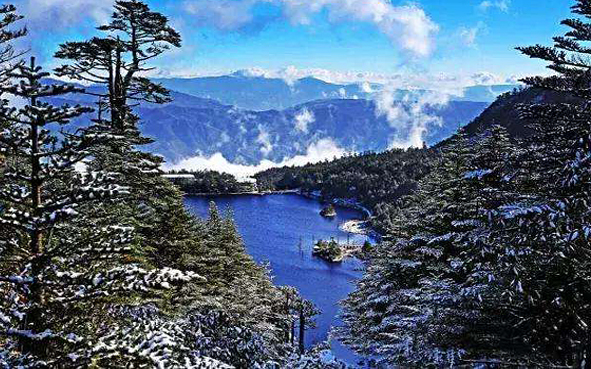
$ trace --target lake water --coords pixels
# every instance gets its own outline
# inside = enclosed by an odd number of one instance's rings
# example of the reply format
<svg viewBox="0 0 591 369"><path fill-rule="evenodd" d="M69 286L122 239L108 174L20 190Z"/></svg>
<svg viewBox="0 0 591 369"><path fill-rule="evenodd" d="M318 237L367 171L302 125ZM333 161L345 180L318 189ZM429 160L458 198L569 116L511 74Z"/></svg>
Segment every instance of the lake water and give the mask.
<svg viewBox="0 0 591 369"><path fill-rule="evenodd" d="M257 262L270 264L275 284L295 286L304 297L312 302L323 311L316 319L318 327L306 333L306 343L308 347L319 342L325 341L331 328L341 323L338 317L340 308L338 303L354 290L354 281L361 277L363 264L355 259L348 259L340 264L330 264L311 255L314 240L335 238L345 242L348 238L357 243L362 243L368 238L361 235L349 235L339 229L339 225L347 221L361 218L363 214L352 209L337 207L337 218L327 219L318 215L323 206L317 201L294 194L280 194L263 196L240 196L186 197L185 202L188 209L194 214L203 218L207 217L209 202L214 201L220 210L230 208L233 212L237 226L245 242L248 251ZM338 342L332 341L332 348L338 358L354 365L358 359L356 355Z"/></svg>

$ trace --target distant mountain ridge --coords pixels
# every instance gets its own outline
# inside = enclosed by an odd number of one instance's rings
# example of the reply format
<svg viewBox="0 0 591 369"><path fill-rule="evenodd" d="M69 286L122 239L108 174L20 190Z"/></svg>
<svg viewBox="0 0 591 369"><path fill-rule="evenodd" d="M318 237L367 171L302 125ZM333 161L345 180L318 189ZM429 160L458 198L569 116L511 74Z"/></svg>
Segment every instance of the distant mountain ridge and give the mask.
<svg viewBox="0 0 591 369"><path fill-rule="evenodd" d="M169 89L198 97L216 100L223 104L236 106L243 109L252 110L281 110L312 101L328 99L366 99L371 100L383 86L379 84L334 84L312 77L308 77L289 82L278 78L254 77L238 74L213 77L179 78L164 78L154 79L154 81L160 83ZM493 103L500 94L511 91L520 86L507 84L505 85L476 86L467 87L460 92L452 93L451 100L460 101L468 101ZM394 94L396 99L401 99L410 92L400 88ZM424 92L413 90L413 94Z"/></svg>

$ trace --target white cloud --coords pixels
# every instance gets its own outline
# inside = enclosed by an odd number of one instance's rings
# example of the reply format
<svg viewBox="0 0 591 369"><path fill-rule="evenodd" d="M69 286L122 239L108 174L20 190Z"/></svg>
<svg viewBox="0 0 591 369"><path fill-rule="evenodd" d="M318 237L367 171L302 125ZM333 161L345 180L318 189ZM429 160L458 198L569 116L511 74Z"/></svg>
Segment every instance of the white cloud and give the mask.
<svg viewBox="0 0 591 369"><path fill-rule="evenodd" d="M470 79L473 85L477 86L480 85L490 85L501 84L505 82L505 80L497 75L494 74L489 72L480 72L472 75L471 75Z"/></svg>
<svg viewBox="0 0 591 369"><path fill-rule="evenodd" d="M424 93L418 93L408 92L401 98L397 96L398 88L394 85L389 85L381 91L375 96L376 112L376 116L385 116L392 127L396 129L396 133L392 139L390 147L395 148L422 147L424 141L430 127L435 126L441 126L443 122L440 117L428 110L435 108L441 108L446 106L450 100L450 95L446 93L432 91Z"/></svg>
<svg viewBox="0 0 591 369"><path fill-rule="evenodd" d="M367 94L372 94L377 92L387 85L395 85L400 89L414 90L421 89L437 91L457 96L463 96L464 88L472 86L504 84L514 84L519 77L514 75L507 77L484 71L471 74L426 73L417 73L413 71L403 72L396 74L389 74L372 72L352 71L336 71L318 68L297 68L293 66L275 69L249 68L235 72L231 71L220 71L207 73L203 72L196 73L190 72L163 75L158 73L152 75L166 78L175 77L187 78L232 75L247 77L255 77L283 79L288 85L293 86L299 79L311 77L333 84L356 84L360 86L360 90Z"/></svg>
<svg viewBox="0 0 591 369"><path fill-rule="evenodd" d="M306 25L311 23L312 16L324 10L328 11L330 20L334 22L351 20L372 23L397 46L415 56L422 57L430 56L434 48L434 37L440 28L434 23L424 10L416 5L393 6L388 0L282 0L284 7L284 12L292 23Z"/></svg>
<svg viewBox="0 0 591 369"><path fill-rule="evenodd" d="M20 6L22 14L26 14L25 20L28 27L34 32L41 30L56 29L56 27L71 26L84 19L90 18L98 23L102 23L108 20L111 13L114 0L25 0L23 6Z"/></svg>
<svg viewBox="0 0 591 369"><path fill-rule="evenodd" d="M194 17L195 22L199 25L212 26L225 31L233 31L244 27L255 21L252 11L254 6L259 3L272 3L282 8L284 17L288 19L293 25L308 25L312 23L313 16L323 11L327 11L331 22L355 21L373 24L378 30L389 38L394 45L413 56L420 57L427 57L433 52L435 44L434 39L439 29L438 25L427 15L423 9L414 4L401 6L393 6L389 0L185 0L182 7Z"/></svg>
<svg viewBox="0 0 591 369"><path fill-rule="evenodd" d="M166 164L163 169L168 170L178 170L182 169L189 170L213 170L231 174L239 178L248 178L261 171L276 167L291 166L300 166L341 157L347 153L342 149L331 139L323 139L307 147L306 154L284 159L280 162L273 162L269 160L263 160L257 165L240 165L229 162L221 153L217 153L209 157L202 156L198 156L183 160L175 164L170 165Z"/></svg>
<svg viewBox="0 0 591 369"><path fill-rule="evenodd" d="M520 79L523 78L515 75L511 75L511 76L507 78L505 82L508 84L521 84Z"/></svg>
<svg viewBox="0 0 591 369"><path fill-rule="evenodd" d="M298 113L295 117L295 128L296 130L304 133L308 133L308 125L314 122L315 122L315 117L312 111L311 113L307 108L304 108L303 110Z"/></svg>
<svg viewBox="0 0 591 369"><path fill-rule="evenodd" d="M459 31L459 36L462 42L466 46L471 47L475 47L477 44L477 39L480 34L485 30L485 25L483 22L479 22L476 26L472 27L461 27Z"/></svg>
<svg viewBox="0 0 591 369"><path fill-rule="evenodd" d="M189 14L193 16L193 21L200 26L211 26L226 31L233 31L239 29L252 22L254 18L252 14L252 7L260 0L244 0L240 1L228 0L191 0L183 2L183 7Z"/></svg>
<svg viewBox="0 0 591 369"><path fill-rule="evenodd" d="M486 1L482 1L478 7L481 11L487 11L492 8L495 8L503 12L508 12L511 2L510 0L484 0Z"/></svg>
<svg viewBox="0 0 591 369"><path fill-rule="evenodd" d="M317 68L308 68L300 69L293 66L274 70L258 68L251 68L234 72L227 72L211 73L207 76L215 75L219 76L230 74L249 77L278 78L283 80L290 85L294 84L297 80L308 77L316 78L332 84L359 84L362 91L366 93L372 93L381 85L395 84L402 89L430 89L451 92L468 86L506 83L510 79L488 72L482 72L465 75L454 75L442 73L435 74L429 73L411 73L389 74L370 72L347 71L343 72ZM184 75L183 77L190 77L205 76L205 73Z"/></svg>
<svg viewBox="0 0 591 369"><path fill-rule="evenodd" d="M260 149L261 153L265 156L267 156L272 152L273 148L273 144L272 144L270 135L263 126L259 126L259 134L257 138L257 143L261 144L261 148Z"/></svg>
<svg viewBox="0 0 591 369"><path fill-rule="evenodd" d="M373 87L371 85L368 81L364 81L360 83L360 88L362 92L367 93L373 93L374 91Z"/></svg>

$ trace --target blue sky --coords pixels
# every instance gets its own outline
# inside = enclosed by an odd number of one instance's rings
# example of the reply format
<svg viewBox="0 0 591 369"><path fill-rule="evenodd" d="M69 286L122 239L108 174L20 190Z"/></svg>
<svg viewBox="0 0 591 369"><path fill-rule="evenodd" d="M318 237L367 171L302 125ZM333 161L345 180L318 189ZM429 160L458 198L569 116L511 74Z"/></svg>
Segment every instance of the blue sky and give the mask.
<svg viewBox="0 0 591 369"><path fill-rule="evenodd" d="M300 76L321 69L325 75L339 79L353 79L351 72L363 72L364 76L401 74L407 76L442 76L461 79L465 85L481 78L502 81L513 76L546 73L543 63L527 59L514 50L515 46L550 42L552 36L564 31L558 22L569 15L570 0L422 0L413 2L390 0L148 0L151 7L167 14L184 39L184 47L157 62L160 74L168 76L208 75L256 67L272 71L289 69L291 75ZM47 64L52 65L51 56L61 41L83 39L96 34L93 28L107 18L110 11L111 0L17 0L16 4L27 17L27 24L31 31L31 49Z"/></svg>

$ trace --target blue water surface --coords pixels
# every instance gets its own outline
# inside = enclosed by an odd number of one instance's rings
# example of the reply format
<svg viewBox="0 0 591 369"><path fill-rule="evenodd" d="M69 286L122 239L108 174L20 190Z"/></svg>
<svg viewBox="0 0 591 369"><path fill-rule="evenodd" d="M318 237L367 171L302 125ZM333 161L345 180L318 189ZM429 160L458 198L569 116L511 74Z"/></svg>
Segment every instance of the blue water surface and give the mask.
<svg viewBox="0 0 591 369"><path fill-rule="evenodd" d="M338 316L340 308L338 303L353 291L355 281L361 277L363 265L358 259L348 259L340 264L331 264L312 256L311 251L315 240L334 238L345 242L349 237L352 242L363 243L367 236L348 234L340 230L339 225L350 220L362 218L362 213L352 209L337 207L337 217L332 219L323 218L319 215L322 205L318 201L294 194L275 194L263 196L252 195L204 197L186 197L185 202L188 209L194 214L203 218L207 217L209 202L214 201L220 210L231 209L239 231L245 242L248 251L258 263L270 263L275 284L295 286L305 298L311 301L323 311L317 318L317 328L306 332L306 343L308 347L326 340L332 327L342 324ZM355 364L359 359L354 353L338 342L331 342L335 356L351 364Z"/></svg>

